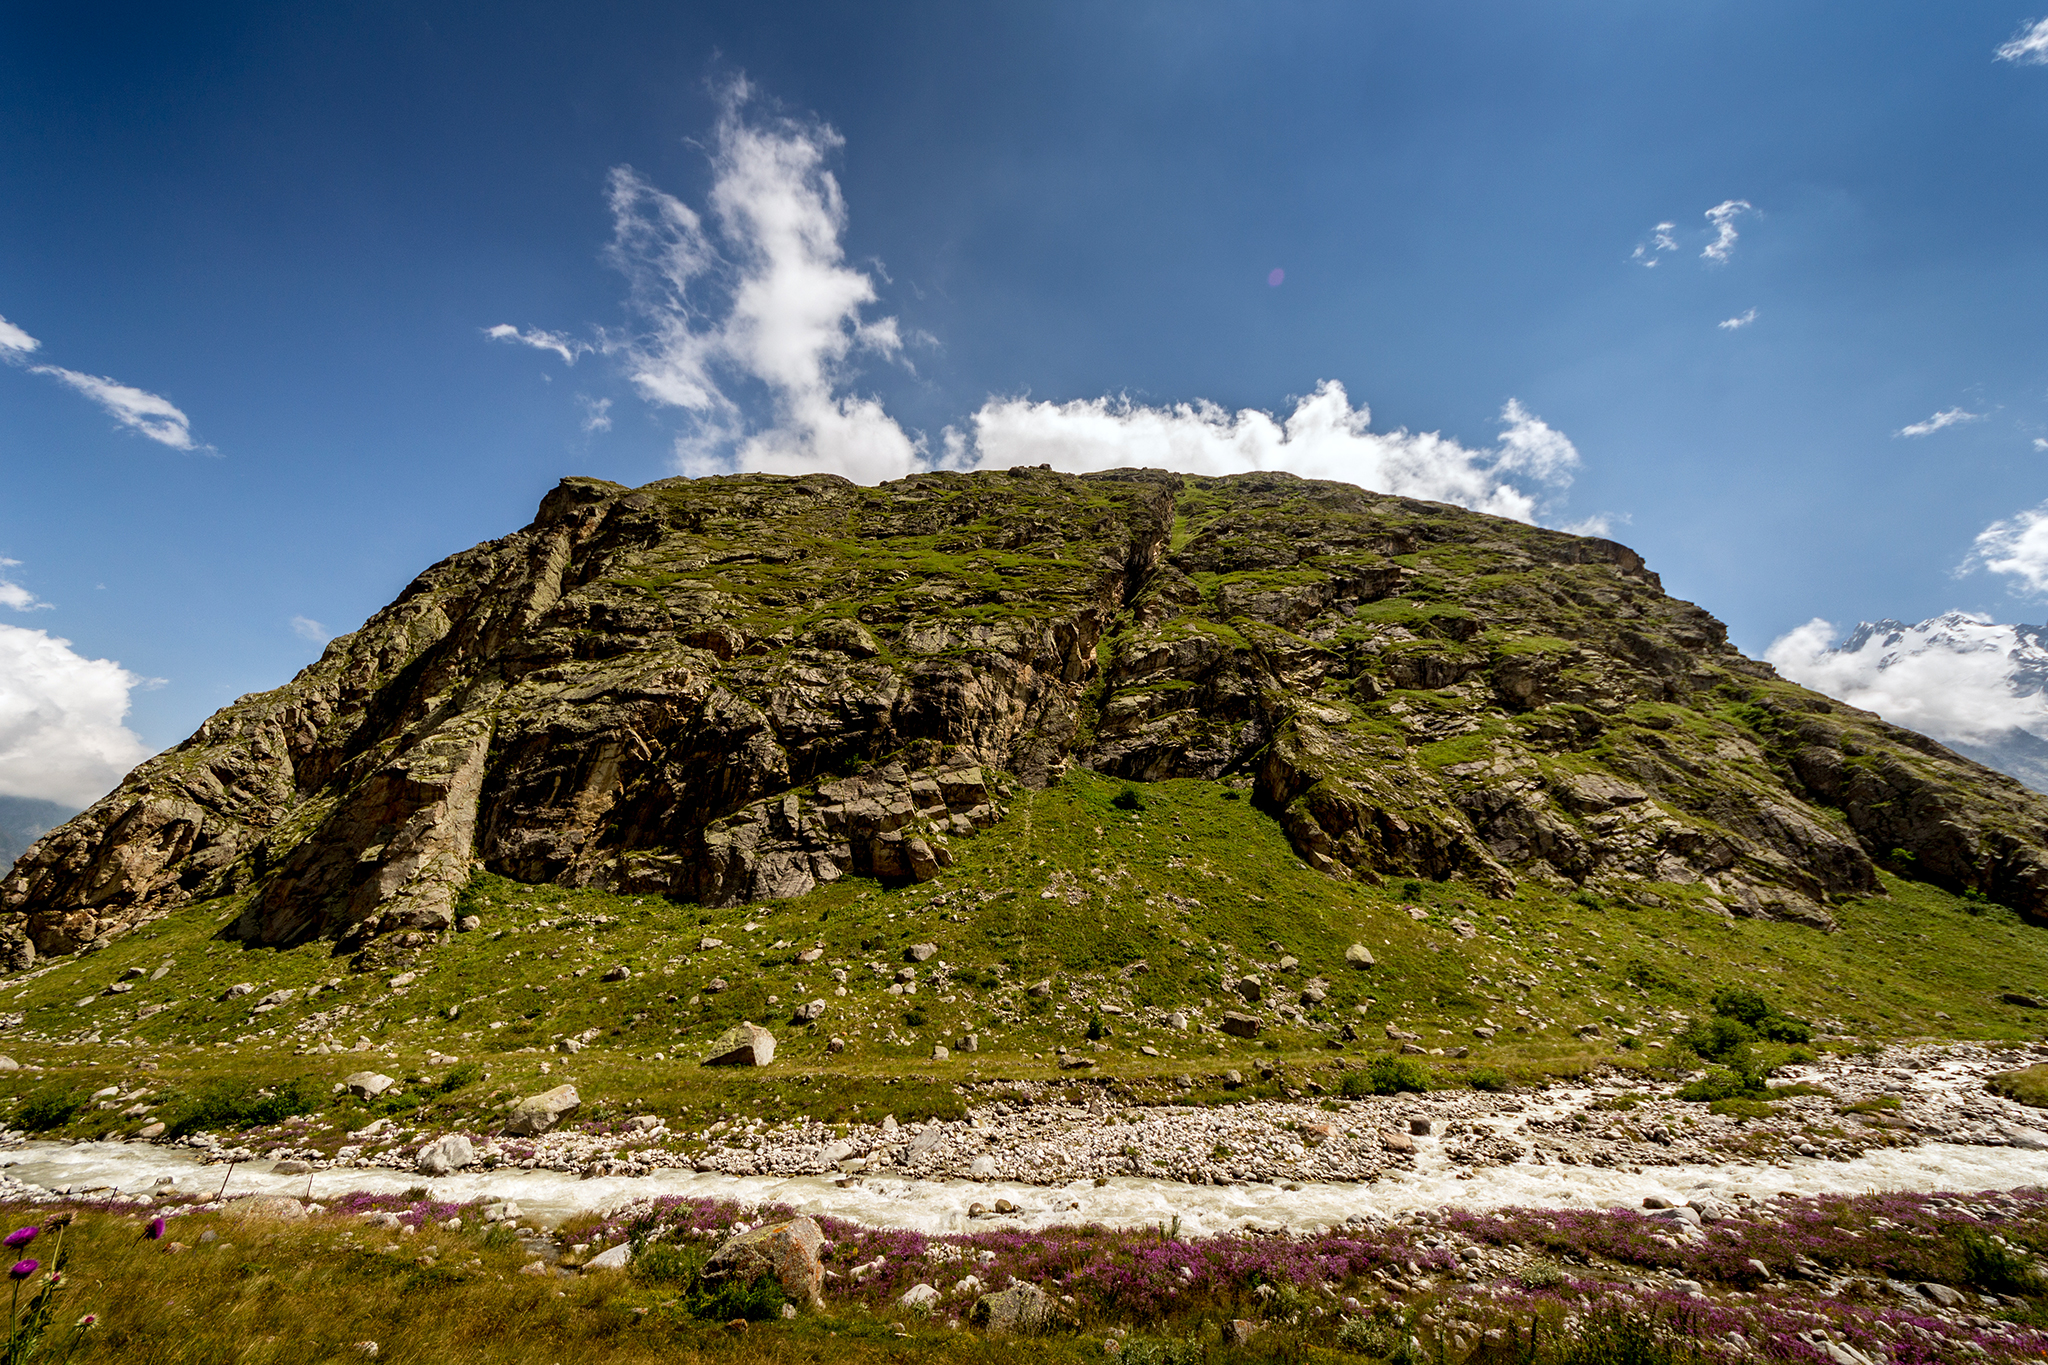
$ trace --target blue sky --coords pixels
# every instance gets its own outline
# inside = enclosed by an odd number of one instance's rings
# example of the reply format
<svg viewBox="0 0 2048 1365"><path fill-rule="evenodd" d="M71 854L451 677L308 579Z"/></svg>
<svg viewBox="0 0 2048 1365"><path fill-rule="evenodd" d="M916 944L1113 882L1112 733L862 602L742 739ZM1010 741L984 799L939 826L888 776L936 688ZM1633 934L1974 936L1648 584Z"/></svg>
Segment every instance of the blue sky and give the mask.
<svg viewBox="0 0 2048 1365"><path fill-rule="evenodd" d="M583 472L633 483L740 462L886 472L890 462L998 463L1056 446L1078 467L1163 451L1195 468L1259 462L1357 476L1568 526L1605 524L1754 653L1803 623L1968 610L2038 621L2048 554L2048 342L2048 29L2015 4L1176 4L1107 5L256 5L0 11L0 318L0 559L0 793L81 801L142 752L174 743L234 695L278 684L441 556L520 526L557 476ZM489 338L496 325L559 349Z"/></svg>

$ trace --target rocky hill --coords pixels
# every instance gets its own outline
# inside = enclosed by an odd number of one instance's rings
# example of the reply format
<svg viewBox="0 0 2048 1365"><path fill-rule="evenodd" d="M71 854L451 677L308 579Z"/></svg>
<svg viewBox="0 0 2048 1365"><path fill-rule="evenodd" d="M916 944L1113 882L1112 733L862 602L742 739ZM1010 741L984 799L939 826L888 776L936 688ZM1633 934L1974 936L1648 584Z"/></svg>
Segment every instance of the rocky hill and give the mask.
<svg viewBox="0 0 2048 1365"><path fill-rule="evenodd" d="M1022 470L929 474L869 489L830 476L672 479L635 490L592 479L564 479L526 529L443 560L286 686L239 700L26 852L0 889L11 964L83 950L190 902L235 896L233 934L250 943L423 946L451 927L472 872L720 905L798 895L845 876L922 881L952 861L952 843L999 825L1015 783L1039 788L1073 764L1135 782L1191 777L1230 783L1278 819L1302 861L1334 878L1464 880L1497 897L1522 883L1829 926L1831 903L1879 891L1877 865L2040 915L2048 908L2048 800L1918 735L1794 686L1731 647L1713 616L1666 594L1628 548L1437 505L1269 473L1210 480L1142 470L1081 477Z"/></svg>

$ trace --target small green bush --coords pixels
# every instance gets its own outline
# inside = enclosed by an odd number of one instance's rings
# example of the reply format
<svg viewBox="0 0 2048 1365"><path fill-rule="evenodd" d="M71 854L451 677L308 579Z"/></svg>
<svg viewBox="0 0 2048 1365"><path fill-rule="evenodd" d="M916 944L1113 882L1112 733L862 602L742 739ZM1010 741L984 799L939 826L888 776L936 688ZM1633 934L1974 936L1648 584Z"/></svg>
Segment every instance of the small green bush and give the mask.
<svg viewBox="0 0 2048 1365"><path fill-rule="evenodd" d="M2044 1284L2027 1257L1995 1242L1980 1230L1965 1226L1957 1229L1954 1238L1963 1260L1968 1281L1982 1289L1994 1293L2021 1296L2038 1295L2044 1290Z"/></svg>
<svg viewBox="0 0 2048 1365"><path fill-rule="evenodd" d="M1506 1073L1495 1067L1485 1066L1474 1069L1467 1078L1467 1082L1472 1089L1487 1092L1503 1092L1512 1088L1512 1083Z"/></svg>
<svg viewBox="0 0 2048 1365"><path fill-rule="evenodd" d="M1716 1067L1704 1078L1681 1087L1677 1093L1677 1099L1692 1102L1712 1102L1732 1100L1763 1100L1771 1097L1763 1073L1752 1068Z"/></svg>
<svg viewBox="0 0 2048 1365"><path fill-rule="evenodd" d="M1085 1033L1086 1038L1092 1041L1098 1041L1109 1038L1112 1030L1103 1021L1099 1014L1091 1017Z"/></svg>
<svg viewBox="0 0 2048 1365"><path fill-rule="evenodd" d="M1136 788L1127 786L1114 797L1111 804L1117 809L1129 811L1141 811L1146 808L1143 798Z"/></svg>
<svg viewBox="0 0 2048 1365"><path fill-rule="evenodd" d="M167 1136L175 1137L209 1129L241 1129L280 1122L295 1115L318 1111L322 1098L310 1077L296 1077L264 1086L253 1080L217 1080L172 1102L165 1117Z"/></svg>
<svg viewBox="0 0 2048 1365"><path fill-rule="evenodd" d="M904 1018L906 1025L912 1028L919 1028L925 1026L927 1022L927 1016L921 1008L912 1008L905 1013Z"/></svg>
<svg viewBox="0 0 2048 1365"><path fill-rule="evenodd" d="M68 1125L89 1102L90 1092L82 1088L47 1086L24 1097L17 1108L14 1118L16 1125L27 1131L43 1131Z"/></svg>
<svg viewBox="0 0 2048 1365"><path fill-rule="evenodd" d="M697 1281L705 1256L702 1250L682 1247L673 1243L657 1242L642 1247L630 1260L628 1270L632 1280L651 1285L689 1285Z"/></svg>
<svg viewBox="0 0 2048 1365"><path fill-rule="evenodd" d="M1427 1093L1431 1087L1431 1078L1427 1070L1409 1058L1388 1054L1382 1054L1373 1058L1364 1070L1347 1070L1340 1085L1340 1093L1348 1098L1391 1095L1399 1093Z"/></svg>

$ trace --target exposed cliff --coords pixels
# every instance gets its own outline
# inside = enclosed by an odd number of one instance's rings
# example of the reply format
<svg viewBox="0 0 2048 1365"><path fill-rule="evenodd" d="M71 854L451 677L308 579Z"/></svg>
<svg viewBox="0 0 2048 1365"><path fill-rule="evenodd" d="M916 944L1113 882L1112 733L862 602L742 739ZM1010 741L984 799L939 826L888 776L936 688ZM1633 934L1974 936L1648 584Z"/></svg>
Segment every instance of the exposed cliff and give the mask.
<svg viewBox="0 0 2048 1365"><path fill-rule="evenodd" d="M1728 645L1719 621L1672 597L1625 546L1282 474L1204 480L1141 470L1085 477L1020 471L929 475L866 489L829 476L671 480L639 488L565 479L526 529L444 560L285 687L239 700L26 853L0 890L12 958L75 951L193 900L240 895L239 936L264 943L433 935L451 924L456 895L477 864L523 881L606 886L716 904L798 894L843 875L926 878L950 859L949 843L998 823L1006 781L1043 785L1071 761L1134 780L1193 776L1242 782L1283 824L1304 861L1336 877L1470 878L1503 895L1524 879L1826 924L1830 900L1877 890L1872 859L2039 914L2048 909L2048 800L1923 738L1784 682Z"/></svg>

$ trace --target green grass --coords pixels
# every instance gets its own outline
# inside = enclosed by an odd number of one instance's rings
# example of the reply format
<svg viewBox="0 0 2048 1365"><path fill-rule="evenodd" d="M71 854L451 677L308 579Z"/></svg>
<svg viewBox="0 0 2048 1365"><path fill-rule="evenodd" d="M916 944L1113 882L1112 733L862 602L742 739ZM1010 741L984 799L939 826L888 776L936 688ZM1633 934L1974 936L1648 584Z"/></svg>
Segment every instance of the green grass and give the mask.
<svg viewBox="0 0 2048 1365"><path fill-rule="evenodd" d="M2032 1106L2048 1108L2048 1063L1999 1074L1990 1078L1988 1084L1993 1091L2011 1100Z"/></svg>
<svg viewBox="0 0 2048 1365"><path fill-rule="evenodd" d="M587 1116L745 1113L842 1121L960 1115L962 1082L1058 1078L1054 1048L1083 1049L1124 1093L1159 1096L1180 1076L1195 1080L1194 1098L1224 1099L1221 1072L1265 1060L1335 1093L1351 1072L1394 1050L1383 1031L1392 1023L1434 1049L1470 1048L1469 1058L1417 1058L1437 1086L1578 1075L1599 1064L1670 1074L1694 1064L1673 1038L1716 990L1740 984L1818 1028L1817 1047L1902 1037L2014 1040L2040 1037L2040 1017L1998 998L2048 977L2048 938L2013 915L1886 875L1890 895L1833 906L1841 931L1715 917L1690 905L1696 889L1658 885L1662 908L1526 886L1512 899L1490 899L1464 883L1339 881L1304 867L1270 816L1220 784L1189 780L1136 785L1076 771L1045 792L1019 792L1003 825L953 845L957 863L934 882L895 890L849 878L800 899L717 910L478 875L462 906L485 926L424 952L417 981L392 989L388 972L354 973L323 944L254 950L214 938L239 908L228 899L187 908L84 956L57 960L0 984L1 1009L21 1014L5 1046L25 1069L0 1073L0 1099L14 1122L74 1135L133 1132L150 1118L227 1126L263 1120L266 1089L316 1113L308 1133L331 1133L385 1113L483 1125L506 1097L570 1080L584 1093ZM1258 1041L1180 1032L1146 1022L1145 1010L1233 1007L1224 980L1256 972L1272 998L1295 999L1314 977L1328 994L1299 1024L1273 1021ZM701 1049L741 1018L767 1024L780 1040L776 1066L740 1073L699 1067ZM373 1103L332 1097L333 1083L363 1067L400 1078L398 1092ZM883 989L913 943L937 944L914 998ZM790 1025L794 1005L820 997L829 1008L817 1025ZM1343 961L1351 942L1367 944L1378 965L1356 972ZM351 1050L361 1038L368 1051L296 1056L316 1042ZM281 988L298 994L259 1014L254 1005ZM122 995L104 992L136 967L145 973ZM1097 1018L1110 1029L1097 1051L1084 1034ZM1602 1024L1602 1039L1573 1036L1584 1023ZM1049 1000L1027 993L1041 979L1054 983ZM1143 809L1118 808L1130 788ZM829 970L848 972L844 997Z"/></svg>

